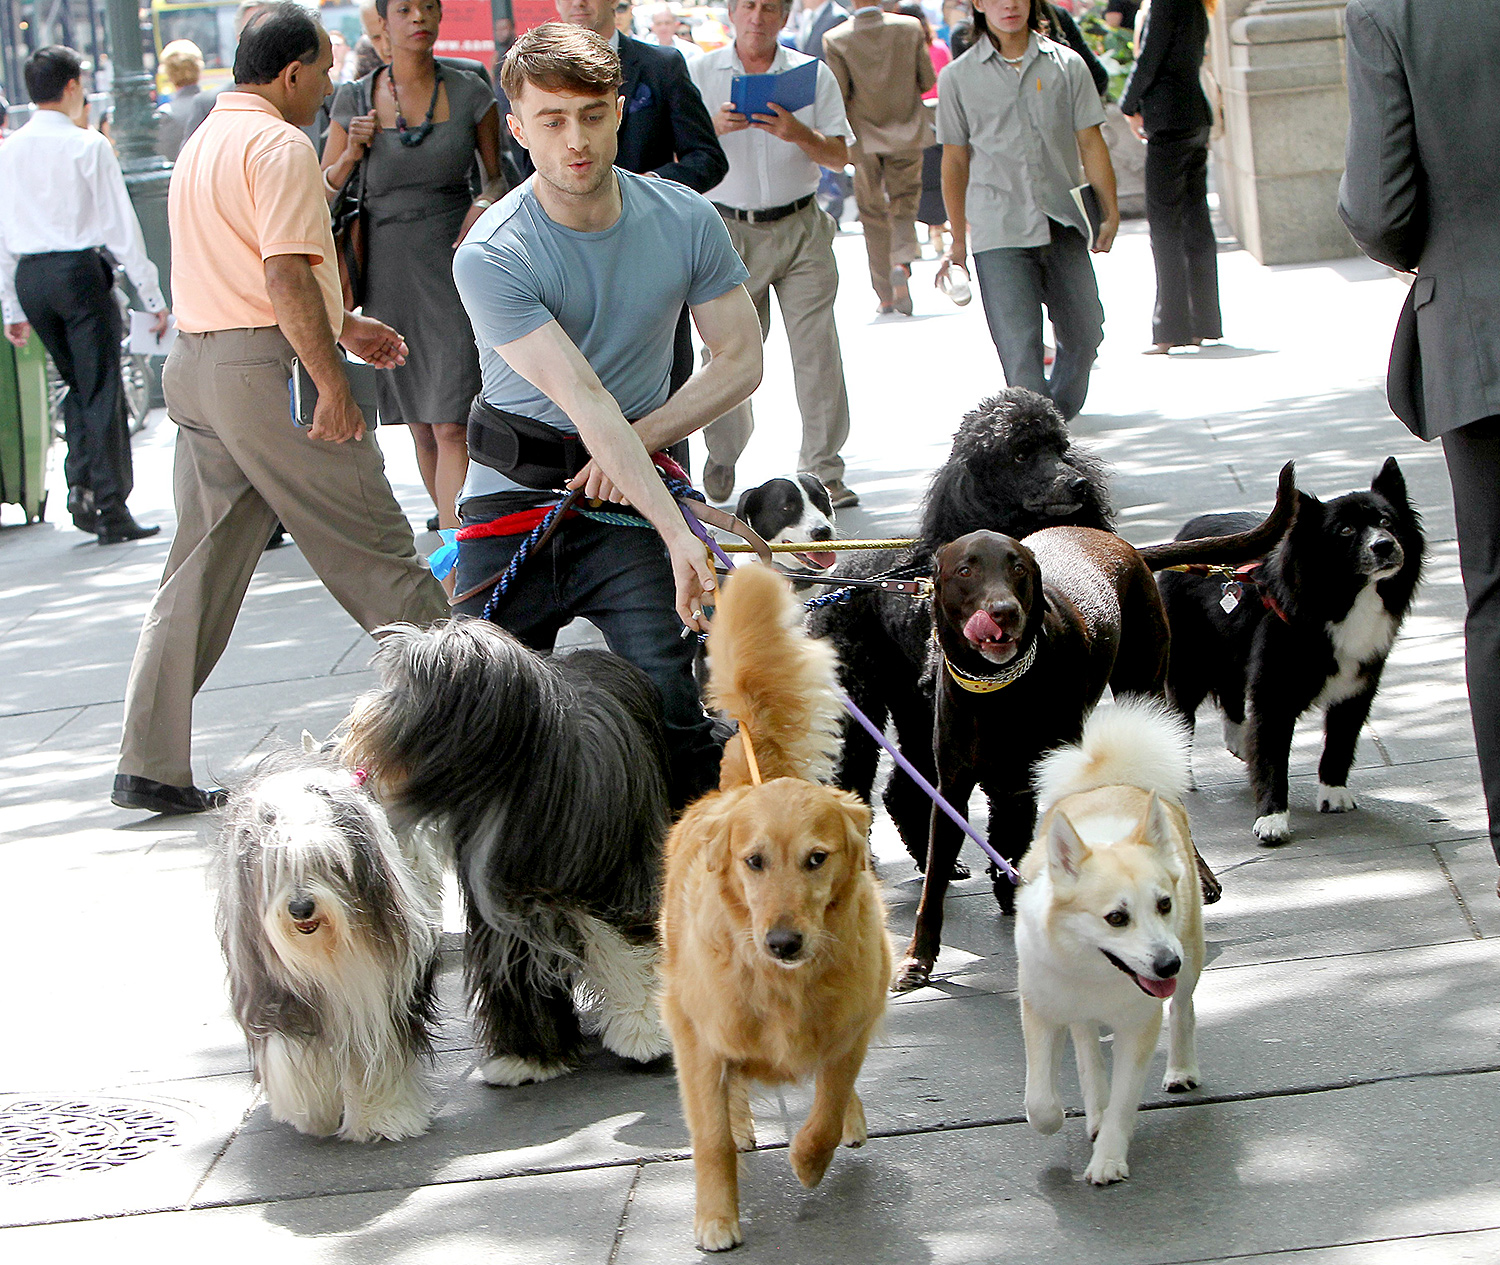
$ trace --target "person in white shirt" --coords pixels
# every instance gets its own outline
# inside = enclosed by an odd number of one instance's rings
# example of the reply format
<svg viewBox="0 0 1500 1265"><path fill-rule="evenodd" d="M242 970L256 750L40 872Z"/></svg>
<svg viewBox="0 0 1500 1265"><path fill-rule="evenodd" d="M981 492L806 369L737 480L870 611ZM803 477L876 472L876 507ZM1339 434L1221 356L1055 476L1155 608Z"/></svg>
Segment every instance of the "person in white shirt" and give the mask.
<svg viewBox="0 0 1500 1265"><path fill-rule="evenodd" d="M650 21L652 36L661 47L677 49L686 60L690 61L701 55L703 51L697 44L682 38L677 34L681 20L670 6L664 4L655 9L652 13Z"/></svg>
<svg viewBox="0 0 1500 1265"><path fill-rule="evenodd" d="M125 504L133 485L129 434L122 392L120 361L122 319L113 295L113 267L102 252L107 250L121 263L154 320L157 336L166 332L169 319L156 268L146 254L142 232L125 187L119 163L107 138L86 126L87 108L80 55L64 46L50 45L31 53L24 70L27 89L37 107L31 119L0 147L0 302L8 340L24 348L34 327L69 389L65 402L67 508L79 530L96 534L101 544L116 544L156 534L161 528L136 523Z"/></svg>
<svg viewBox="0 0 1500 1265"><path fill-rule="evenodd" d="M736 41L690 62L689 71L710 111L730 168L726 177L707 193L725 220L733 243L751 274L746 286L757 308L763 336L769 331L769 294L774 287L791 347L794 382L804 428L798 470L816 475L826 485L836 509L858 504L858 497L844 482L844 463L840 451L849 431L849 407L834 309L839 277L833 254L834 220L815 203L820 167L843 170L852 136L837 82L826 65L818 64L814 102L792 114L772 103L769 114L744 117L730 103L732 80L742 74L781 73L816 59L778 44L778 35L788 16L790 0L737 0L730 13ZM703 475L704 491L715 501L727 500L734 487L734 466L753 432L753 414L748 400L709 425L704 432L709 454Z"/></svg>

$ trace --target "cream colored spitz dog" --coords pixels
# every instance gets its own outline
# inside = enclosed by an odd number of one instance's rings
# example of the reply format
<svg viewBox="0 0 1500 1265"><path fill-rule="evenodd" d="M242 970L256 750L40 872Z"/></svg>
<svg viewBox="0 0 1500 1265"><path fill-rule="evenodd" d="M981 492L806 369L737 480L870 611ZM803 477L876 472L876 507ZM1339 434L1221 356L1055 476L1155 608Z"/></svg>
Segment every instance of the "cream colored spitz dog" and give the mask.
<svg viewBox="0 0 1500 1265"><path fill-rule="evenodd" d="M1132 698L1093 712L1077 745L1056 750L1039 761L1035 775L1041 824L1021 867L1024 884L1017 895L1015 935L1027 1066L1025 1105L1028 1122L1044 1135L1057 1132L1065 1117L1056 1086L1065 1029L1071 1030L1093 1151L1084 1177L1097 1186L1128 1178L1127 1152L1140 1099L1161 1026L1164 1002L1170 999L1170 1048L1164 1090L1180 1093L1198 1086L1193 995L1204 961L1201 893L1187 816L1180 801L1189 784L1188 740L1178 721L1156 702ZM1099 1039L1100 1024L1114 1031L1112 1077L1107 1080Z"/></svg>

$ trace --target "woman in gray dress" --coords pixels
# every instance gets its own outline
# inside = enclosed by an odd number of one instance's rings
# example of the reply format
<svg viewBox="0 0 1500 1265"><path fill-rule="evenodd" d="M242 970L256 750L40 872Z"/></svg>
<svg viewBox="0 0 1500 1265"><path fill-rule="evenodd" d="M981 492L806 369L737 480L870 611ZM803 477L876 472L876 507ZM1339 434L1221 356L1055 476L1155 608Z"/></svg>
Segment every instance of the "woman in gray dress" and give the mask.
<svg viewBox="0 0 1500 1265"><path fill-rule="evenodd" d="M405 423L413 434L419 466L443 527L457 526L455 505L467 468L466 427L469 405L481 387L477 349L452 277L452 255L473 222L505 189L501 174L498 114L493 90L478 75L438 63L432 54L441 17L441 0L376 0L391 41L392 63L338 89L322 163L331 201L364 158L365 256L364 312L400 329L410 348L405 366L378 376L381 423ZM477 153L487 183L481 198L471 198L470 178Z"/></svg>

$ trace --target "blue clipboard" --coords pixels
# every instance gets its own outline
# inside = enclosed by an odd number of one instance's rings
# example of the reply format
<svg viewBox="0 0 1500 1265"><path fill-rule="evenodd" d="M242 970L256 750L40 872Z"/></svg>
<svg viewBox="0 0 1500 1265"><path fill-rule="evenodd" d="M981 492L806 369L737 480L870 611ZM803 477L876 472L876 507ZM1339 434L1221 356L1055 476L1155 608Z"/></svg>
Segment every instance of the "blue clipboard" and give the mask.
<svg viewBox="0 0 1500 1265"><path fill-rule="evenodd" d="M791 113L814 104L819 61L811 60L790 70L776 74L735 75L731 84L730 101L736 112L748 118L754 114L768 115L772 113L767 107L773 102Z"/></svg>

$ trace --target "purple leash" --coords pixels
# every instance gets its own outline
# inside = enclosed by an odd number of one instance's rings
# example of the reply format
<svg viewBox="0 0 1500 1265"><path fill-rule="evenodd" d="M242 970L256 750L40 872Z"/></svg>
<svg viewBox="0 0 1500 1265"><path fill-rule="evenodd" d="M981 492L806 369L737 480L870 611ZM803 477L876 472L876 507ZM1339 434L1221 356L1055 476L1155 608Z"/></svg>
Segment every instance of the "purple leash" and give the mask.
<svg viewBox="0 0 1500 1265"><path fill-rule="evenodd" d="M896 766L916 783L942 812L948 816L1014 884L1020 884L1020 877L1013 865L1002 856L980 835L966 818L946 800L934 786L910 763L847 695L839 690L839 699L848 712L891 757Z"/></svg>
<svg viewBox="0 0 1500 1265"><path fill-rule="evenodd" d="M1020 876L1012 864L1002 856L978 833L965 816L950 804L931 783L913 766L844 692L840 689L837 696L850 715L892 759L896 766L916 783L940 810L949 817L1014 884L1020 884ZM734 570L734 564L686 503L678 502L690 527L724 565L727 570Z"/></svg>

